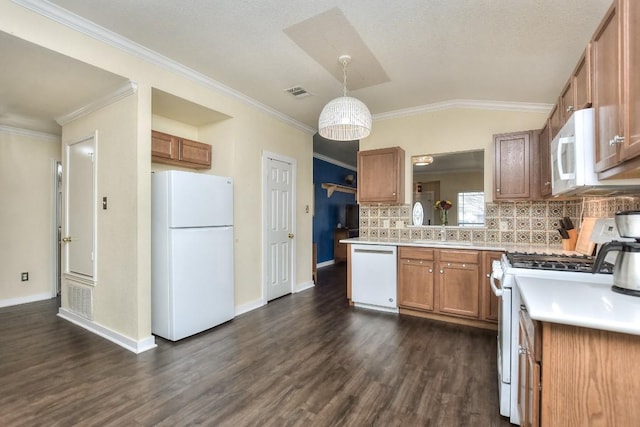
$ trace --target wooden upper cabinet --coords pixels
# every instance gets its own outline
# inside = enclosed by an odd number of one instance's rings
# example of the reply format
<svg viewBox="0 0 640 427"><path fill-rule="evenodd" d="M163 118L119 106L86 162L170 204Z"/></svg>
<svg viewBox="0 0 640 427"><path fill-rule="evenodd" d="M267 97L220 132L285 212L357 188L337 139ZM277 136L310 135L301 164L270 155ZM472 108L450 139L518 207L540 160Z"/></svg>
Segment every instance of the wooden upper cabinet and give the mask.
<svg viewBox="0 0 640 427"><path fill-rule="evenodd" d="M400 147L386 148L362 151L358 152L358 156L357 160L358 166L358 203L379 203L400 204L404 204L404 183L405 179L404 175L405 151Z"/></svg>
<svg viewBox="0 0 640 427"><path fill-rule="evenodd" d="M494 200L536 200L540 198L540 174L538 132L527 131L513 133L494 135Z"/></svg>
<svg viewBox="0 0 640 427"><path fill-rule="evenodd" d="M590 107L592 103L591 97L592 83L591 61L590 46L584 51L568 81L562 91L560 97L558 107L559 122L553 124L559 128L554 129L554 137L557 132L568 120L574 111Z"/></svg>
<svg viewBox="0 0 640 427"><path fill-rule="evenodd" d="M175 165L197 169L207 169L211 168L211 145L186 139L156 131L152 131L152 162Z"/></svg>
<svg viewBox="0 0 640 427"><path fill-rule="evenodd" d="M575 104L575 109L577 110L591 107L592 103L592 82L591 51L591 45L589 44L577 64L572 75L572 82Z"/></svg>
<svg viewBox="0 0 640 427"><path fill-rule="evenodd" d="M638 70L640 63L640 5L638 1L630 0L617 0L610 8L594 36L592 44L594 79L593 98L596 123L596 169L601 179L614 178L640 177L640 77Z"/></svg>
<svg viewBox="0 0 640 427"><path fill-rule="evenodd" d="M622 13L624 18L622 34L623 38L623 92L625 96L623 100L624 141L621 147L621 161L639 158L640 154L640 3L636 0L625 0L623 3L624 7Z"/></svg>
<svg viewBox="0 0 640 427"><path fill-rule="evenodd" d="M576 110L575 93L574 87L572 83L574 78L570 78L566 84L560 95L558 111L560 119L559 124L560 128L567 122L572 113Z"/></svg>
<svg viewBox="0 0 640 427"><path fill-rule="evenodd" d="M177 155L177 139L170 135L155 131L152 131L152 159L157 159L157 158L173 160L178 158Z"/></svg>
<svg viewBox="0 0 640 427"><path fill-rule="evenodd" d="M179 148L180 158L181 161L202 166L205 168L211 168L211 146L203 143L180 138L180 144Z"/></svg>
<svg viewBox="0 0 640 427"><path fill-rule="evenodd" d="M620 119L619 52L620 9L617 0L608 11L593 37L592 43L594 83L593 92L593 101L595 109L595 130L596 134L595 171L601 172L617 164L618 157L616 144L609 144L614 141L614 136L621 136Z"/></svg>
<svg viewBox="0 0 640 427"><path fill-rule="evenodd" d="M558 103L553 107L549 117L550 136L552 140L557 134L562 127L562 117L560 109L560 104Z"/></svg>
<svg viewBox="0 0 640 427"><path fill-rule="evenodd" d="M552 192L551 179L551 165L550 144L551 142L549 126L549 121L547 121L544 127L539 134L540 179L540 195L544 198L551 196Z"/></svg>

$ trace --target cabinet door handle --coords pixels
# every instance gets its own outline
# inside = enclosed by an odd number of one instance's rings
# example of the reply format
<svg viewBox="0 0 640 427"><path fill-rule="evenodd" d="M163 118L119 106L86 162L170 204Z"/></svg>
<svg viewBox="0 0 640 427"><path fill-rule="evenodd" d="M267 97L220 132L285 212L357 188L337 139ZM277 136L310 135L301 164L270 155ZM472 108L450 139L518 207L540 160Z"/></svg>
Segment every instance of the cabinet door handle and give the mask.
<svg viewBox="0 0 640 427"><path fill-rule="evenodd" d="M566 108L566 112L570 113L574 111L575 110L574 106L569 106Z"/></svg>
<svg viewBox="0 0 640 427"><path fill-rule="evenodd" d="M624 142L624 137L622 136L616 135L609 141L609 145L612 146L620 144Z"/></svg>
<svg viewBox="0 0 640 427"><path fill-rule="evenodd" d="M528 349L520 345L518 347L518 353L521 354L529 354L529 353Z"/></svg>
<svg viewBox="0 0 640 427"><path fill-rule="evenodd" d="M444 273L442 269L440 270L440 274L443 274Z"/></svg>
<svg viewBox="0 0 640 427"><path fill-rule="evenodd" d="M429 269L429 273L432 273L434 271L431 269Z"/></svg>

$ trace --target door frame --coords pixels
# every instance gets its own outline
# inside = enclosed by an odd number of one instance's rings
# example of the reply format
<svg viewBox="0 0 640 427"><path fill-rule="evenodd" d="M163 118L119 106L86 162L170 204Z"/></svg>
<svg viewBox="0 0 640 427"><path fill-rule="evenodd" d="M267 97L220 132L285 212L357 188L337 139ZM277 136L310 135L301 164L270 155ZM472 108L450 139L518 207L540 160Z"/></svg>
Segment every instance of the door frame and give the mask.
<svg viewBox="0 0 640 427"><path fill-rule="evenodd" d="M68 202L69 186L69 170L70 146L87 141L93 140L93 212L93 255L94 259L92 271L92 276L88 277L78 274L69 271L68 245L62 245L62 265L61 270L63 278L68 278L84 284L95 286L98 279L98 208L98 133L96 129L93 133L80 138L65 142L64 147L63 178L63 191L62 200L63 204L62 223L62 236L67 236L69 228Z"/></svg>
<svg viewBox="0 0 640 427"><path fill-rule="evenodd" d="M54 159L52 162L52 175L53 179L52 186L52 234L51 239L52 267L51 297L54 298L61 292L62 272L62 253L61 238L63 219L63 207L64 203L63 196L63 187L64 183L62 165L62 160ZM58 202L58 194L59 190L61 194L60 200ZM58 179L60 179L60 187L58 187ZM58 170L60 167L60 178ZM57 230L60 225L60 231Z"/></svg>
<svg viewBox="0 0 640 427"><path fill-rule="evenodd" d="M267 201L269 200L268 189L268 181L267 177L269 160L271 159L290 164L291 168L292 195L291 200L291 225L293 234L297 235L296 218L296 189L297 163L296 159L279 154L263 150L262 155L262 169L261 173L262 179L262 258L262 283L262 304L266 305L268 302L267 290L268 286L268 262L267 255L268 239L267 234L268 226L267 222L268 214L268 210ZM294 291L296 282L296 262L297 258L296 245L296 238L292 239L290 271L291 283L291 294Z"/></svg>

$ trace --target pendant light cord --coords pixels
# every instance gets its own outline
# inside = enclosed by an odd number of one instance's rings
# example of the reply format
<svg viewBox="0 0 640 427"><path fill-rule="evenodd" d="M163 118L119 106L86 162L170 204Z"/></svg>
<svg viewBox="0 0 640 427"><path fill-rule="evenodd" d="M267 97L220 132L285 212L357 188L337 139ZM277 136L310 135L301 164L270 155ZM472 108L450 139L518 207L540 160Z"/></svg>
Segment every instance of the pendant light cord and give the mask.
<svg viewBox="0 0 640 427"><path fill-rule="evenodd" d="M348 60L344 59L346 60L343 60L343 96L346 97L347 95L347 68Z"/></svg>

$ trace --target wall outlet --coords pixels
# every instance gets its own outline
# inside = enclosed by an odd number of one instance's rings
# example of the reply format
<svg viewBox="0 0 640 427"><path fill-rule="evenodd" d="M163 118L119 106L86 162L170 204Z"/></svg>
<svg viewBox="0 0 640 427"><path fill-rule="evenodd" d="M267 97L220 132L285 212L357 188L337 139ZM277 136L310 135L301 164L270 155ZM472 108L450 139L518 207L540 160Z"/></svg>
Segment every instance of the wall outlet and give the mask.
<svg viewBox="0 0 640 427"><path fill-rule="evenodd" d="M390 226L390 220L386 219L382 221L383 228L389 228Z"/></svg>
<svg viewBox="0 0 640 427"><path fill-rule="evenodd" d="M29 273L27 272L22 272L21 275L21 281L28 281L29 279Z"/></svg>

